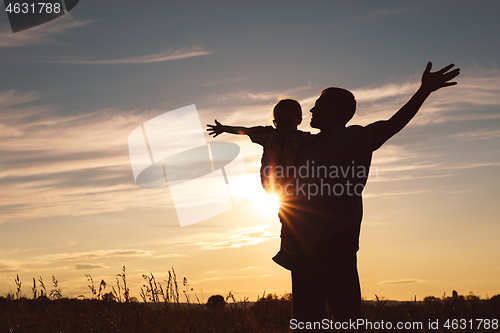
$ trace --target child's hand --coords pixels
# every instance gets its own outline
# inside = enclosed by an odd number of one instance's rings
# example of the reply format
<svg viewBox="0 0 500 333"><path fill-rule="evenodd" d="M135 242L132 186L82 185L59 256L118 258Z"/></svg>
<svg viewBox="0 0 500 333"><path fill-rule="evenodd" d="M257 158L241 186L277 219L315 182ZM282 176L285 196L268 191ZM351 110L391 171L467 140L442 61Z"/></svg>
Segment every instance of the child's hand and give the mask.
<svg viewBox="0 0 500 333"><path fill-rule="evenodd" d="M214 138L220 134L224 132L224 126L215 119L215 125L207 125L209 128L206 130L209 131L209 135L213 135Z"/></svg>

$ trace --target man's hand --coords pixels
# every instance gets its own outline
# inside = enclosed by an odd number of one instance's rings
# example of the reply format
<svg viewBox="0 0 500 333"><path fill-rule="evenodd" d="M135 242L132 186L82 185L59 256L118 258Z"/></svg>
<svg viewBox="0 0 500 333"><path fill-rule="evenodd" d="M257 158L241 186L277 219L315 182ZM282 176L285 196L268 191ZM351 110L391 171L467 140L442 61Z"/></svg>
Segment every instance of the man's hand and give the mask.
<svg viewBox="0 0 500 333"><path fill-rule="evenodd" d="M454 82L448 82L460 74L460 69L458 68L448 72L455 64L451 64L445 67L438 71L431 73L432 63L428 62L427 66L422 76L422 82L421 89L429 93L437 90L444 87L455 85L458 83Z"/></svg>
<svg viewBox="0 0 500 333"><path fill-rule="evenodd" d="M207 125L209 128L207 130L209 133L209 135L213 135L214 139L216 137L225 131L224 126L215 119L215 125Z"/></svg>
<svg viewBox="0 0 500 333"><path fill-rule="evenodd" d="M451 64L438 71L431 73L432 63L428 62L427 66L422 76L422 83L420 87L410 100L387 121L378 121L367 126L373 129L371 144L372 150L376 150L390 138L404 128L415 115L426 99L432 92L444 87L456 85L456 82L448 82L460 74L460 69L457 68L449 72L448 72L455 64Z"/></svg>

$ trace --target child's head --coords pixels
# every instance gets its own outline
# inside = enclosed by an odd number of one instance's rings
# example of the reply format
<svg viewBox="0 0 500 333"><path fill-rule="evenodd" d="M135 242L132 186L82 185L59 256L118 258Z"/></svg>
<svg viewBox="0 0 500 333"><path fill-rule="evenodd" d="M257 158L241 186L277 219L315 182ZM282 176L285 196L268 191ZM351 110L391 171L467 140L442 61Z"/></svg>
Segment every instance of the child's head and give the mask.
<svg viewBox="0 0 500 333"><path fill-rule="evenodd" d="M290 133L296 131L302 120L302 110L300 104L296 101L292 99L281 99L275 106L273 110L274 124L279 131L286 133Z"/></svg>

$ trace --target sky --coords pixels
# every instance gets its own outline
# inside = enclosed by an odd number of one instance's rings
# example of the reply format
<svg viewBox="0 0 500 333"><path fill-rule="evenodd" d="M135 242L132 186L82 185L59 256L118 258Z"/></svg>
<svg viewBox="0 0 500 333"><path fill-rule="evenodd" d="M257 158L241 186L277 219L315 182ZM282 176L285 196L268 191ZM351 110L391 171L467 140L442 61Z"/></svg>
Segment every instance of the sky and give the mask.
<svg viewBox="0 0 500 333"><path fill-rule="evenodd" d="M433 61L433 71L453 63L462 70L456 85L433 93L409 125L374 153L371 173L365 191L358 266L363 295L367 300L377 296L397 300L423 299L427 295L475 294L484 297L500 294L500 226L498 217L500 156L500 84L499 1L256 1L246 2L212 1L88 1L82 0L72 11L48 23L12 34L6 13L0 16L0 263L0 296L16 290L15 277L20 276L23 294L31 298L32 279L42 277L48 288L54 275L65 297L91 296L85 273L108 283L107 293L125 265L130 293L138 298L144 275L151 273L162 282L173 267L180 281L186 276L190 295L205 303L212 294L233 294L238 301L273 292L279 295L291 292L291 273L270 260L278 250L280 225L276 208L268 208L269 199L259 187L259 171L262 148L243 136L224 134L214 139L205 133L206 142L229 142L239 144L249 179L248 198L224 213L191 226L180 227L170 190L148 190L135 185L128 148L128 135L142 123L166 112L195 103L202 126L213 123L215 118L224 124L247 126L270 125L272 108L280 98L295 98L303 107L302 131L319 132L309 126L311 108L324 87L337 86L351 90L357 98L357 113L349 124L365 125L392 116L417 91L426 62ZM328 281L320 281L310 292L320 292Z"/></svg>

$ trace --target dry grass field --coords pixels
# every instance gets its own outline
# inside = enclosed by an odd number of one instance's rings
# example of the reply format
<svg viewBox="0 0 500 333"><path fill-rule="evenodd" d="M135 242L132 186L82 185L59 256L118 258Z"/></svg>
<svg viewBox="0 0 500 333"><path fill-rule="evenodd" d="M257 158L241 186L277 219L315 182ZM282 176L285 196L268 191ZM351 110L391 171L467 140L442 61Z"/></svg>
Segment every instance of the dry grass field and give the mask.
<svg viewBox="0 0 500 333"><path fill-rule="evenodd" d="M253 302L243 301L238 303L230 293L209 304L202 304L198 299L192 300L189 294L187 280L178 281L173 269L169 274L169 278L161 283L155 280L154 275L143 275L144 283L140 293L142 300L129 296L124 267L111 292L104 293L106 282L102 281L96 286L91 276L87 275L91 297L71 299L62 296L58 281L54 278L49 289L41 279L37 280L33 279L31 290L33 297L27 298L21 293L21 281L16 277L16 290L0 298L0 332L182 332L291 332L290 321L292 314L292 294L279 296L269 294ZM498 319L500 319L500 294L488 299L482 299L472 294L465 296L454 295L440 298L429 296L422 301L392 303L381 300L363 303L363 314L365 321L371 322L372 327L366 326L366 332L402 331L407 332L499 332ZM395 325L399 322L409 324L422 323L422 325L402 330L388 330L387 324ZM429 328L430 323L439 322L438 329Z"/></svg>

